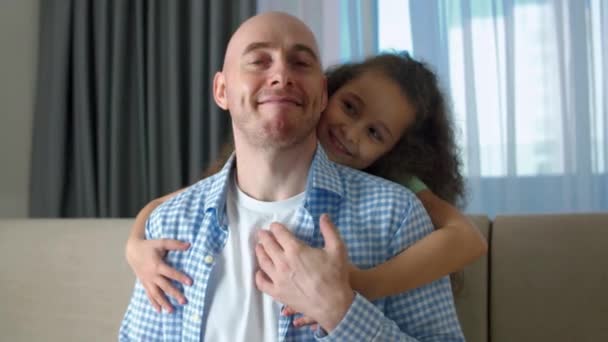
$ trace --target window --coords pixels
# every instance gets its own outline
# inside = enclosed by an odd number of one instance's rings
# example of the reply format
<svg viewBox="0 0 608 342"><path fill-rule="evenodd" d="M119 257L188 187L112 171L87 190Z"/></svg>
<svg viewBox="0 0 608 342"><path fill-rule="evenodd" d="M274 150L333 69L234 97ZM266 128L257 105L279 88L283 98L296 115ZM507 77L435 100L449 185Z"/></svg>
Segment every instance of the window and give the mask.
<svg viewBox="0 0 608 342"><path fill-rule="evenodd" d="M581 70L569 60L573 54L566 50L578 46L571 32L563 32L563 21L569 6L553 1L515 1L512 16L505 16L499 2L481 1L465 1L438 1L441 20L445 21L448 52L448 73L439 77L450 82L446 89L453 104L454 119L458 129L466 173L478 174L483 177L558 175L574 173L585 164L594 173L606 173L605 136L607 132L604 71L607 55L601 47L600 0L594 0L585 11L585 15L590 15L588 41L583 46L589 47L588 53L579 54L579 59L595 71ZM390 0L378 0L378 47L380 51L392 49L410 51L418 58L412 42L410 24L410 1ZM586 84L580 84L586 79L578 77L581 73L590 77ZM588 89L587 93L574 92L571 88ZM580 101L589 101L588 105L581 105ZM479 156L470 156L472 150Z"/></svg>

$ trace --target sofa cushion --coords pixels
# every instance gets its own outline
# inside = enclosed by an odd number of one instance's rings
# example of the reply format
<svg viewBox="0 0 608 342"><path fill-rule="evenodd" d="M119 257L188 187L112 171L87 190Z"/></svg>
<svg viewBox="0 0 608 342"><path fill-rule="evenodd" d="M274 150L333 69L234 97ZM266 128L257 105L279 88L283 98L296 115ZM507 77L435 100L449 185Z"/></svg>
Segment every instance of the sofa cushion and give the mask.
<svg viewBox="0 0 608 342"><path fill-rule="evenodd" d="M455 294L455 302L459 318L463 332L468 342L486 342L488 337L488 320L487 316L488 308L488 257L484 256L467 267L458 276L462 284L461 288ZM491 224L487 216L468 216L487 239Z"/></svg>
<svg viewBox="0 0 608 342"><path fill-rule="evenodd" d="M491 342L530 341L608 341L608 213L598 214L587 214L497 217L492 227L490 264Z"/></svg>
<svg viewBox="0 0 608 342"><path fill-rule="evenodd" d="M135 281L124 259L124 247L132 219L96 219L52 220L35 219L31 220L0 220L0 330L4 341L112 341L117 339L118 328L125 311Z"/></svg>
<svg viewBox="0 0 608 342"><path fill-rule="evenodd" d="M120 322L126 309L135 280L124 259L124 245L133 219L31 219L27 220L0 220L0 304L0 328L3 338L12 341L97 341L116 340ZM464 269L464 286L455 299L459 316L467 341L475 342L487 340L487 258L484 257ZM490 223L485 216L470 217L487 238Z"/></svg>

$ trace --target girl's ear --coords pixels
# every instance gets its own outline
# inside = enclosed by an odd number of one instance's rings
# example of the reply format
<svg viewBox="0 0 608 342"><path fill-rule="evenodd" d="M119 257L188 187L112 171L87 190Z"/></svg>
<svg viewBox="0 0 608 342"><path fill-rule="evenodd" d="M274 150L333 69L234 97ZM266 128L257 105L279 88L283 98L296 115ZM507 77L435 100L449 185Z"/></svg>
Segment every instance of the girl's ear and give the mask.
<svg viewBox="0 0 608 342"><path fill-rule="evenodd" d="M226 95L225 75L221 72L217 71L214 77L213 84L213 93L214 99L217 105L224 110L228 110L228 103Z"/></svg>

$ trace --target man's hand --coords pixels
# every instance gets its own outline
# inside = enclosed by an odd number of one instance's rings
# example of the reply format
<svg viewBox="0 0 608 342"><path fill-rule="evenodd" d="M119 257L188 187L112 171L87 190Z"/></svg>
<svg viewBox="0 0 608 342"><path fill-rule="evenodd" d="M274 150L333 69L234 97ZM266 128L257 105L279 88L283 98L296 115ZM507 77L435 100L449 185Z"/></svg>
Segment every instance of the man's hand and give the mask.
<svg viewBox="0 0 608 342"><path fill-rule="evenodd" d="M326 214L320 217L321 232L325 241L324 249L313 248L301 242L287 229L283 225L276 223L271 224L270 231L260 230L258 234L260 243L256 246L256 256L261 269L256 274L256 284L258 288L280 302L309 317L317 322L328 332L332 331L344 317L355 297L354 292L349 284L347 253L345 246L338 234L337 230Z"/></svg>

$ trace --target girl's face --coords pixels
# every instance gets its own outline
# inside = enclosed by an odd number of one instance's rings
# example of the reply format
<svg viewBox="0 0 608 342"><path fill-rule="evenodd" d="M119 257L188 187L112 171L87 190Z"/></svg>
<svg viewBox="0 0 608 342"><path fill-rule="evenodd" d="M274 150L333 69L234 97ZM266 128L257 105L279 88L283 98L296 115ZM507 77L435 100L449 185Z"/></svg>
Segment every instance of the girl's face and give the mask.
<svg viewBox="0 0 608 342"><path fill-rule="evenodd" d="M321 116L317 129L318 138L328 156L333 161L357 169L365 169L393 148L409 125L414 122L415 114L414 108L406 97L397 83L378 72L369 71L363 73L337 90L329 100L326 110Z"/></svg>

